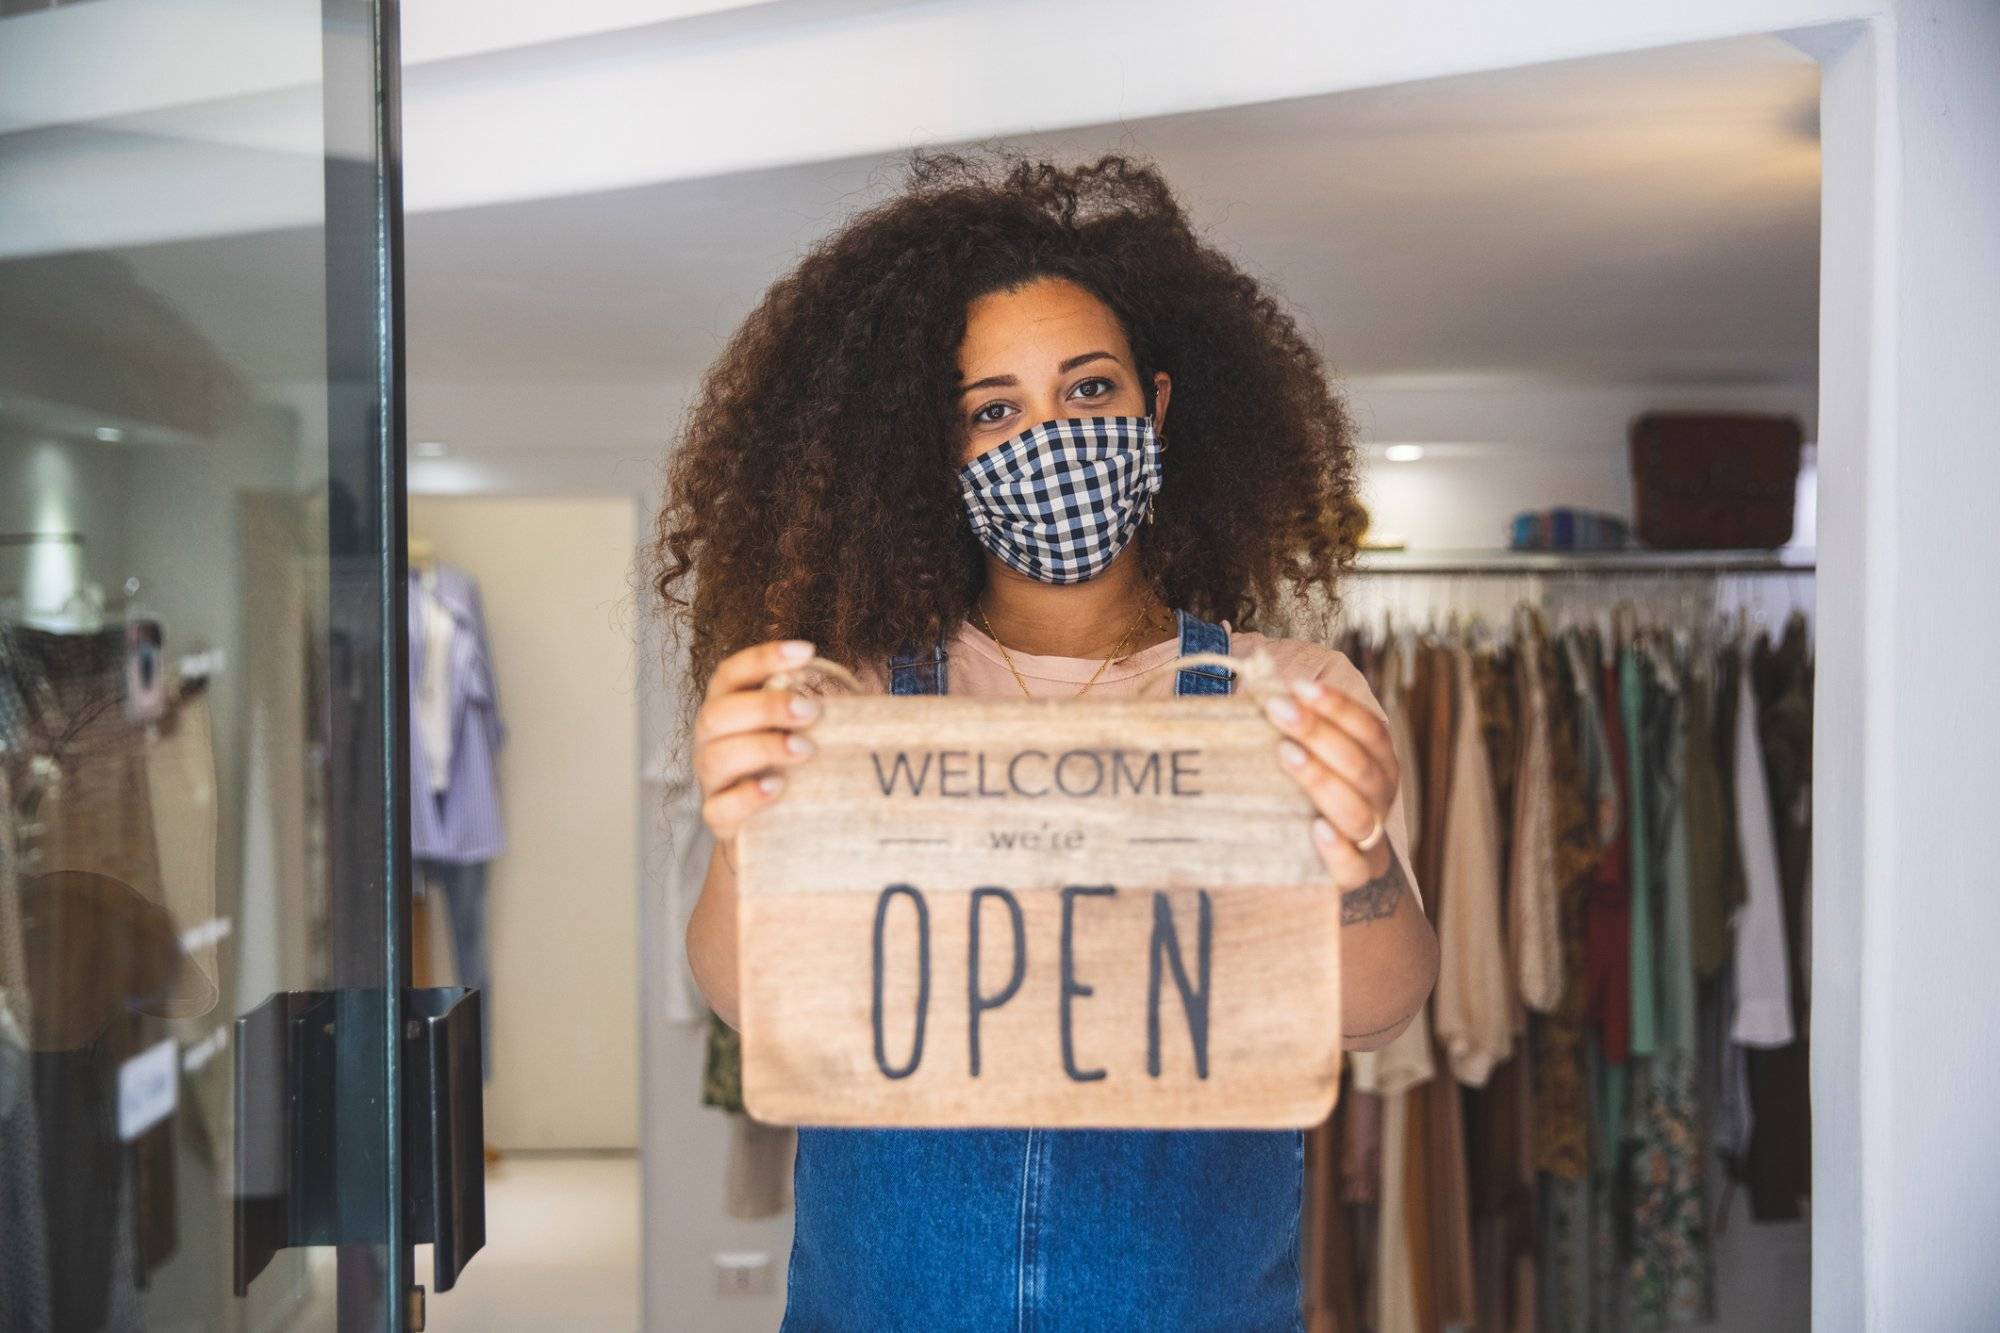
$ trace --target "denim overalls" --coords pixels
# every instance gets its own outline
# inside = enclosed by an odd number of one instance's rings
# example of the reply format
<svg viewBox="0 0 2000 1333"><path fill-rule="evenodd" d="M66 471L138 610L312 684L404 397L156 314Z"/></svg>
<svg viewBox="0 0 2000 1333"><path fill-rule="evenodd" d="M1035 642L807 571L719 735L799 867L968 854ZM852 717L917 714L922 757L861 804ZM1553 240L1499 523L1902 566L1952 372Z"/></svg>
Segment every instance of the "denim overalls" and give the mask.
<svg viewBox="0 0 2000 1333"><path fill-rule="evenodd" d="M889 1330L1149 1330L1299 1333L1303 1326L1299 1264L1304 1138L1298 1130L892 1129L801 1126L794 1172L795 1227L782 1332L885 1333ZM947 689L946 655L942 645L926 653L898 655L890 665L891 694L944 694ZM1228 651L1228 632L1181 612L1181 653ZM1176 694L1229 694L1230 675L1208 665L1178 672Z"/></svg>

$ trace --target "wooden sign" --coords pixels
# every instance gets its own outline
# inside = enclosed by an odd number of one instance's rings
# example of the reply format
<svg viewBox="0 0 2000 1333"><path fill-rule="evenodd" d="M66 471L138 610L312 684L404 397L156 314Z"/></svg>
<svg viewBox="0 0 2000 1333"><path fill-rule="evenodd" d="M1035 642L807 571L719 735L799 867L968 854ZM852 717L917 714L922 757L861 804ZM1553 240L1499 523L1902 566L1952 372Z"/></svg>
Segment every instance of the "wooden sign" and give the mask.
<svg viewBox="0 0 2000 1333"><path fill-rule="evenodd" d="M747 1109L769 1123L900 1126L1303 1127L1325 1119L1337 1092L1340 1052L1338 895L1310 838L1311 802L1276 760L1277 730L1242 696L1096 701L831 696L811 731L818 754L790 770L784 796L752 817L739 835L740 1009Z"/></svg>

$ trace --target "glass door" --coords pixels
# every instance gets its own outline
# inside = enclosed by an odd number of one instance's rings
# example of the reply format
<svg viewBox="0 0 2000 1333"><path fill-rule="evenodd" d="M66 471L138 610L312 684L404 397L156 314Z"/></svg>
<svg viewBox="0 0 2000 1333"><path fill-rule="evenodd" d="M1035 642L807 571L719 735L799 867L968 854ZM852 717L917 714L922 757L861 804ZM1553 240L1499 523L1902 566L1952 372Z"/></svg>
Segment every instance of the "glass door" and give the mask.
<svg viewBox="0 0 2000 1333"><path fill-rule="evenodd" d="M394 4L376 0L0 0L0 1329L35 1330L419 1329L422 1303L411 1246L435 1238L444 1284L479 1242L479 1218L446 1129L477 1123L477 1082L445 1035L463 1024L465 997L407 994L407 864L399 202Z"/></svg>

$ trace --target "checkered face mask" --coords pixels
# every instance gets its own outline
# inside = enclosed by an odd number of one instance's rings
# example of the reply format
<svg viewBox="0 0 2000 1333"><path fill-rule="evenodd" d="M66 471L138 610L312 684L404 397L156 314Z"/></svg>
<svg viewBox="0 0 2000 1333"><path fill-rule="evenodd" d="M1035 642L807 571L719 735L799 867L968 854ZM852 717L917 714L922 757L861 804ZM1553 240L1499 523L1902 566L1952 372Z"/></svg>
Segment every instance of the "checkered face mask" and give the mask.
<svg viewBox="0 0 2000 1333"><path fill-rule="evenodd" d="M1101 572L1125 545L1147 513L1161 478L1159 445L1148 416L1115 416L1044 421L959 468L960 487L975 534L986 549L1016 571L1042 582L1060 585L1084 581Z"/></svg>

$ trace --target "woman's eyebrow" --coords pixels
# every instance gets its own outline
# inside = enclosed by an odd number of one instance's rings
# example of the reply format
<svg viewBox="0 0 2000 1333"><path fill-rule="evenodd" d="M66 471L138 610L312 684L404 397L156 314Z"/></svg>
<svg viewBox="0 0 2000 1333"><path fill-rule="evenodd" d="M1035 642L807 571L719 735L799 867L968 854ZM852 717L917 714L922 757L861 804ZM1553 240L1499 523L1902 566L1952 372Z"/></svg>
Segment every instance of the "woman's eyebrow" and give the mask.
<svg viewBox="0 0 2000 1333"><path fill-rule="evenodd" d="M964 384L958 389L960 394L983 388L1016 386L1020 383L1016 376L1006 374L986 377L980 380ZM1068 358L1058 365L1058 374L1064 374L1080 366L1099 359L1118 360L1110 352L1102 350L1096 350Z"/></svg>

